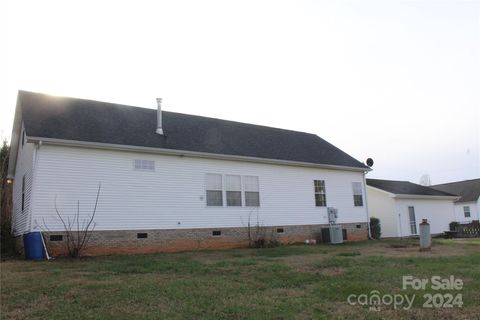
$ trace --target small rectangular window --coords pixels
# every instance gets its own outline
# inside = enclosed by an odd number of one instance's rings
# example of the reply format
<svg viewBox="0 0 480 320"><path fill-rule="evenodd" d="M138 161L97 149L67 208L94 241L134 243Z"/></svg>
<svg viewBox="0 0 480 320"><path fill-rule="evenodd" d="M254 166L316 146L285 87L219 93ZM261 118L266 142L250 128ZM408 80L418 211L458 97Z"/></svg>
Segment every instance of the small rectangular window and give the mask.
<svg viewBox="0 0 480 320"><path fill-rule="evenodd" d="M221 236L221 231L219 230L216 230L212 231L212 236Z"/></svg>
<svg viewBox="0 0 480 320"><path fill-rule="evenodd" d="M242 206L242 202L241 181L241 177L238 175L226 175L226 192L227 206Z"/></svg>
<svg viewBox="0 0 480 320"><path fill-rule="evenodd" d="M222 178L222 174L206 174L206 198L207 206L223 206L223 200L222 185L223 187Z"/></svg>
<svg viewBox="0 0 480 320"><path fill-rule="evenodd" d="M63 235L50 235L50 241L63 241Z"/></svg>
<svg viewBox="0 0 480 320"><path fill-rule="evenodd" d="M150 171L154 171L155 169L155 163L153 160L135 159L134 162L134 169L137 170Z"/></svg>
<svg viewBox="0 0 480 320"><path fill-rule="evenodd" d="M21 205L21 209L23 213L25 206L25 175L23 175L22 180L22 192Z"/></svg>
<svg viewBox="0 0 480 320"><path fill-rule="evenodd" d="M327 205L326 202L326 198L325 181L323 180L314 180L315 203L316 207L324 207Z"/></svg>
<svg viewBox="0 0 480 320"><path fill-rule="evenodd" d="M146 233L137 233L137 238L140 239L144 239L148 237L148 234Z"/></svg>
<svg viewBox="0 0 480 320"><path fill-rule="evenodd" d="M352 185L353 190L353 194L354 206L363 206L363 198L362 183L358 182L353 182Z"/></svg>
<svg viewBox="0 0 480 320"><path fill-rule="evenodd" d="M260 206L259 191L259 181L258 177L254 176L244 176L244 182L245 202L245 206L256 207Z"/></svg>
<svg viewBox="0 0 480 320"><path fill-rule="evenodd" d="M278 233L284 233L284 228L277 228L276 231Z"/></svg>
<svg viewBox="0 0 480 320"><path fill-rule="evenodd" d="M464 213L464 217L467 218L471 217L470 208L469 206L465 206L463 207Z"/></svg>

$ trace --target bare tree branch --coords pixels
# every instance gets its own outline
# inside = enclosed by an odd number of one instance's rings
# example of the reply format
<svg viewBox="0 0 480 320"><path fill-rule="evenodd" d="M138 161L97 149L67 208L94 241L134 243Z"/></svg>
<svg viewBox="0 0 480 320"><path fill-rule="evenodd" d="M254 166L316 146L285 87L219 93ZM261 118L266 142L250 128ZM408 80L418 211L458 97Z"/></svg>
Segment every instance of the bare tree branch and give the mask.
<svg viewBox="0 0 480 320"><path fill-rule="evenodd" d="M61 213L58 208L56 195L54 201L55 211L65 230L66 242L66 247L69 257L78 257L90 239L93 231L96 225L94 221L98 205L101 188L101 182L99 184L94 207L91 217L89 214L87 218L80 221L80 201L77 199L77 206L75 215L72 220L68 215L66 220L63 218ZM44 225L48 229L45 220L43 220ZM76 230L73 229L76 223ZM82 228L79 227L81 223Z"/></svg>

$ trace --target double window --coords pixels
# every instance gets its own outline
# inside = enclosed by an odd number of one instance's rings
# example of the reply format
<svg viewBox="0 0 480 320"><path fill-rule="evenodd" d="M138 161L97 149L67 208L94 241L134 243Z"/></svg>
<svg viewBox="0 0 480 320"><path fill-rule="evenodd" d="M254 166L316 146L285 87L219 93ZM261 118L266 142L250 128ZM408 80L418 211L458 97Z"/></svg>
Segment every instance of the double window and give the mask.
<svg viewBox="0 0 480 320"><path fill-rule="evenodd" d="M206 200L207 206L224 206L224 196L226 200L226 206L238 206L257 207L260 205L259 196L259 182L258 177L254 176L227 175L217 174L206 174Z"/></svg>
<svg viewBox="0 0 480 320"><path fill-rule="evenodd" d="M464 206L463 209L464 213L464 217L467 218L471 217L470 207L468 206Z"/></svg>
<svg viewBox="0 0 480 320"><path fill-rule="evenodd" d="M353 192L353 196L354 206L363 206L363 200L362 183L360 182L353 182L352 185Z"/></svg>
<svg viewBox="0 0 480 320"><path fill-rule="evenodd" d="M316 207L324 207L327 205L326 200L326 196L325 181L323 180L314 180L315 203Z"/></svg>

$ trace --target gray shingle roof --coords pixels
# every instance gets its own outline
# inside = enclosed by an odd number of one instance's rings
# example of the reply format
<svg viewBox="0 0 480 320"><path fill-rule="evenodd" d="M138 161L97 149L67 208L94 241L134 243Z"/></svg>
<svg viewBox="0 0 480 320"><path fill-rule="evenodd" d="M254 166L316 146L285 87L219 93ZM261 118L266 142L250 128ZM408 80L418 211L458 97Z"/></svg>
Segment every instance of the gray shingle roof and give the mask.
<svg viewBox="0 0 480 320"><path fill-rule="evenodd" d="M480 179L473 179L469 180L447 183L430 186L434 189L459 195L461 197L457 202L466 202L477 201L480 196Z"/></svg>
<svg viewBox="0 0 480 320"><path fill-rule="evenodd" d="M382 179L366 179L367 185L373 187L395 194L408 195L431 196L456 196L453 194L433 189L432 188L412 183L408 181L380 180Z"/></svg>
<svg viewBox="0 0 480 320"><path fill-rule="evenodd" d="M333 145L313 134L198 116L163 111L163 125L165 136L156 134L156 110L103 102L63 97L55 97L48 95L23 91L19 91L19 100L27 136L68 140L180 150L227 155L242 156L340 166L363 168L367 169L366 166Z"/></svg>

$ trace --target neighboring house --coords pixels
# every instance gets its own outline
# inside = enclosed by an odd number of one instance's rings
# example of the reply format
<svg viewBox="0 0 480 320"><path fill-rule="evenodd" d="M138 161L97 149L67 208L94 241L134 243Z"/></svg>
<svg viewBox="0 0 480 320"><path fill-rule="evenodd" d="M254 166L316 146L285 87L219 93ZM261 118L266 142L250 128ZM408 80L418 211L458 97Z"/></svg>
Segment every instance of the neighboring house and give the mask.
<svg viewBox="0 0 480 320"><path fill-rule="evenodd" d="M153 252L242 246L247 243L247 224L269 226L274 237L283 242L296 242L314 238L328 224L327 207L338 208L338 221L346 231L348 240L368 239L368 215L365 198L365 173L370 169L333 145L313 134L177 113L161 111L160 99L157 110L19 91L12 136L9 175L14 178L13 199L13 231L16 236L35 231L48 230L51 236L46 240L50 250L59 251L65 239L63 226L55 211L55 199L59 211L65 220L73 219L79 202L82 222L92 213L99 182L101 189L94 230L88 250L88 254L104 254L120 252Z"/></svg>
<svg viewBox="0 0 480 320"><path fill-rule="evenodd" d="M458 196L452 194L416 184L406 181L398 181L374 179L367 179L368 212L370 216L380 218L382 237L403 237L407 236L418 235L419 231L419 225L423 219L427 219L430 225L431 234L439 234L445 231L449 230L449 223L455 220L454 209L454 201L458 199Z"/></svg>
<svg viewBox="0 0 480 320"><path fill-rule="evenodd" d="M440 184L431 186L431 188L438 190L455 194L460 196L460 199L455 202L455 221L462 223L480 219L480 179L469 180Z"/></svg>

